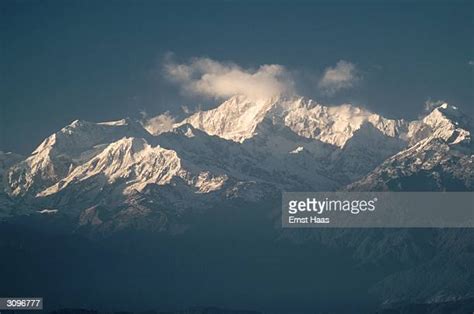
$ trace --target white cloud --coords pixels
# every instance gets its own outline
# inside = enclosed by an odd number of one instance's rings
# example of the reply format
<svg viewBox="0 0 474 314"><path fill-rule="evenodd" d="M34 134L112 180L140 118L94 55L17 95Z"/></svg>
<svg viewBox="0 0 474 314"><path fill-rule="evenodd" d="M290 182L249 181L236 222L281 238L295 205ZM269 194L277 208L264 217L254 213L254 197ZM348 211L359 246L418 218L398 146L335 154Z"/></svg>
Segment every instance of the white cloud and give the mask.
<svg viewBox="0 0 474 314"><path fill-rule="evenodd" d="M428 99L425 103L424 111L426 112L430 112L434 109L440 106L445 103L447 103L443 100L434 100Z"/></svg>
<svg viewBox="0 0 474 314"><path fill-rule="evenodd" d="M253 99L265 99L274 96L293 93L293 83L287 71L283 66L274 64L261 66L255 70L242 68L236 64L219 62L208 58L192 58L189 63L178 64L167 58L164 68L169 78L175 82L181 85L184 91L193 94L216 98L227 98L236 95L244 95Z"/></svg>
<svg viewBox="0 0 474 314"><path fill-rule="evenodd" d="M472 60L467 63L469 64L467 65L474 66L474 60L473 62Z"/></svg>
<svg viewBox="0 0 474 314"><path fill-rule="evenodd" d="M158 135L164 132L171 130L176 122L175 118L174 118L168 111L160 115L147 119L146 116L144 120L142 123L145 129L149 132L154 135Z"/></svg>
<svg viewBox="0 0 474 314"><path fill-rule="evenodd" d="M323 77L319 80L318 86L325 94L332 95L340 90L349 88L353 87L353 86L358 79L357 72L355 65L349 62L343 60L337 62L336 67L330 67L326 68Z"/></svg>
<svg viewBox="0 0 474 314"><path fill-rule="evenodd" d="M191 109L187 106L186 105L182 105L181 108L184 113L188 115L192 113Z"/></svg>
<svg viewBox="0 0 474 314"><path fill-rule="evenodd" d="M181 108L181 109L185 115L190 115L195 113L196 112L202 111L202 106L203 105L199 104L193 107L192 108L186 105L182 105Z"/></svg>

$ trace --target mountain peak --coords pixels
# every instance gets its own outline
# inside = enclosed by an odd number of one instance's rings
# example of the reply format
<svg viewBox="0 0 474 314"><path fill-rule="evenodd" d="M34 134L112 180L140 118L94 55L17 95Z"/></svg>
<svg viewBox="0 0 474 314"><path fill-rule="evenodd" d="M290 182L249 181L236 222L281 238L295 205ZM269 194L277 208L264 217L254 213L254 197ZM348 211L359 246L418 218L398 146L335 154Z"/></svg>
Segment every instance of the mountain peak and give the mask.
<svg viewBox="0 0 474 314"><path fill-rule="evenodd" d="M457 107L446 103L443 103L443 104L433 110L433 112L436 111L442 114L445 118L450 120L456 124L457 122L457 125L462 124L463 127L467 127L471 126L469 124L470 120L468 116Z"/></svg>
<svg viewBox="0 0 474 314"><path fill-rule="evenodd" d="M147 184L152 183L161 185L169 182L174 175L181 169L180 160L174 151L165 149L159 146L152 146L144 138L125 137L110 144L101 152L87 162L77 167L65 177L61 180L47 188L38 194L38 196L48 196L62 190L75 183L80 182L94 182L95 185L102 186L106 184L111 184L115 182L127 182L128 186L124 193L143 189Z"/></svg>
<svg viewBox="0 0 474 314"><path fill-rule="evenodd" d="M231 98L215 108L205 111L200 111L195 113L176 126L188 123L197 129L199 129L211 135L216 135L225 139L232 140L236 142L241 142L253 136L256 127L264 118L267 113L273 106L276 102L278 98L271 98L264 100L253 100L247 97L239 95Z"/></svg>
<svg viewBox="0 0 474 314"><path fill-rule="evenodd" d="M76 120L44 140L34 151L28 158L12 167L9 173L9 178L11 190L9 194L16 195L22 195L30 191L34 192L50 185L66 175L75 164L87 161L96 153L104 148L104 146L114 142L124 137L131 137L146 138L150 135L139 123L129 119L124 119L119 122L107 123L95 123L82 120Z"/></svg>
<svg viewBox="0 0 474 314"><path fill-rule="evenodd" d="M467 142L470 142L471 138L471 131L473 127L472 120L455 106L450 105L446 103L444 103L435 108L426 116L421 121L430 128L432 136L443 139L450 144L455 144Z"/></svg>
<svg viewBox="0 0 474 314"><path fill-rule="evenodd" d="M284 123L297 134L306 138L317 139L323 142L342 148L346 143L364 123L370 123L381 132L387 136L392 137L398 137L406 130L406 122L403 120L397 120L387 119L379 115L373 113L363 108L348 104L344 104L337 106L324 106L310 99L301 98L296 100L289 106L284 114Z"/></svg>
<svg viewBox="0 0 474 314"><path fill-rule="evenodd" d="M397 137L406 132L406 122L402 120L392 120L384 118L365 109L349 104L345 104L337 106L324 106L310 99L295 96L291 97L275 97L257 101L240 95L231 98L215 108L205 111L199 111L175 126L179 126L188 123L194 127L211 135L215 135L225 139L237 142L241 142L254 136L258 125L267 117L275 123L284 125L300 136L310 139L315 139L342 148L364 122L369 122L386 135L392 137Z"/></svg>
<svg viewBox="0 0 474 314"><path fill-rule="evenodd" d="M411 165L423 160L422 166L439 165L436 156L449 156L453 152L468 161L471 151L464 143L470 143L470 119L454 106L443 103L422 119L410 122L386 118L361 107L349 104L326 106L305 97L278 97L256 100L241 95L232 97L214 109L197 112L175 125L167 132L152 137L138 122L128 118L116 121L96 123L77 120L50 136L27 159L19 158L11 161L0 153L0 171L8 197L32 203L43 202L64 208L75 206L84 208L114 199L118 204L136 193L150 193L150 200L197 199L195 194L212 192L208 198L215 200L235 193L246 193L241 187L250 186L262 196L280 189L301 189L332 190L360 179L393 155L394 161L383 166L393 170L405 169L407 159Z"/></svg>
<svg viewBox="0 0 474 314"><path fill-rule="evenodd" d="M433 108L425 117L425 119L430 119L435 118L437 119L442 118L454 121L459 120L463 120L467 119L467 115L461 111L458 107L451 105L445 102Z"/></svg>

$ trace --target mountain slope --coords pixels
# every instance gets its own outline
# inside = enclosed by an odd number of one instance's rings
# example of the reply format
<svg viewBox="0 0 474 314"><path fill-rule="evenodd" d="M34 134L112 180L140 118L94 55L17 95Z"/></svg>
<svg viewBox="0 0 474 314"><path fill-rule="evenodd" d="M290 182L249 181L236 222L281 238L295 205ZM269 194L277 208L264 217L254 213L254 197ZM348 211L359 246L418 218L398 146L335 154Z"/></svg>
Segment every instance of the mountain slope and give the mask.
<svg viewBox="0 0 474 314"><path fill-rule="evenodd" d="M23 156L17 154L11 153L5 153L0 150L0 218L3 216L9 216L11 211L14 204L9 195L5 191L5 186L8 185L5 174L11 166L19 162L23 159Z"/></svg>
<svg viewBox="0 0 474 314"><path fill-rule="evenodd" d="M140 124L129 119L125 119L120 121L100 123L94 123L77 120L44 140L27 159L13 166L9 171L7 175L8 187L8 193L13 196L33 196L42 189L52 184L65 177L73 167L86 161L102 150L104 146L120 139L125 136L134 136L146 138L150 135Z"/></svg>
<svg viewBox="0 0 474 314"><path fill-rule="evenodd" d="M104 123L76 121L50 136L27 158L0 152L0 174L3 184L0 193L0 218L20 220L39 217L48 222L66 220L72 222L69 230L93 236L113 236L128 232L155 232L164 237L180 234L200 234L199 223L207 220L210 226L227 229L231 224L240 238L244 227L255 226L256 235L261 236L262 231L271 234L270 241L295 240L306 245L304 250L312 250L317 245L341 250L362 267L375 265L384 271L384 277L372 288L384 303L411 302L439 302L472 296L470 262L472 258L472 232L468 230L414 230L410 229L318 230L278 229L281 197L281 191L383 190L388 191L443 190L474 191L474 151L471 136L473 121L455 107L443 104L421 119L413 121L387 119L364 109L349 105L327 107L303 98L273 99L257 102L237 95L214 109L193 114L167 131L153 136L137 122L129 119ZM234 226L235 220L245 211L247 215ZM416 278L416 284L410 285L412 278ZM241 252L248 253L247 246Z"/></svg>
<svg viewBox="0 0 474 314"><path fill-rule="evenodd" d="M69 187L71 185L86 181L89 186L94 180L96 185L101 186L100 189L107 185L111 185L121 181L126 184L126 188L120 192L129 193L133 190L142 190L144 186L151 183L161 185L168 183L173 176L177 175L181 167L180 161L175 152L163 149L159 147L151 147L144 139L130 138L123 138L109 145L100 153L87 162L75 168L68 176L52 186L44 190L37 195L41 197L51 195Z"/></svg>
<svg viewBox="0 0 474 314"><path fill-rule="evenodd" d="M472 121L455 107L444 104L434 110L422 120L423 128L418 122L412 136L417 137L421 131L427 136L418 142L388 159L365 177L349 186L349 190L365 190L410 191L470 191L474 190L474 147L471 137L473 126Z"/></svg>
<svg viewBox="0 0 474 314"><path fill-rule="evenodd" d="M407 124L404 120L393 120L387 119L363 109L348 104L337 106L327 107L316 103L311 100L306 100L301 98L288 104L283 116L284 122L291 129L296 133L307 138L317 139L323 142L342 148L351 137L365 124L370 124L387 137L400 137L406 132Z"/></svg>
<svg viewBox="0 0 474 314"><path fill-rule="evenodd" d="M217 108L206 111L199 111L183 121L179 125L187 123L211 135L216 135L225 139L241 142L253 136L256 127L264 118L267 113L276 103L278 99L273 99L253 101L243 96L235 96L222 104Z"/></svg>
<svg viewBox="0 0 474 314"><path fill-rule="evenodd" d="M364 123L369 123L385 135L391 137L401 137L408 131L408 123L403 120L395 120L387 119L361 108L346 104L344 105L327 107L310 100L301 97L283 98L273 98L266 100L254 101L243 96L235 96L216 108L206 111L199 111L177 125L188 123L201 130L211 135L216 135L222 138L240 142L255 136L257 127L266 117L288 127L297 134L306 138L315 139L341 148Z"/></svg>
<svg viewBox="0 0 474 314"><path fill-rule="evenodd" d="M4 190L10 199L36 209L53 208L74 212L75 217L81 211L93 206L120 207L138 198L150 206L152 200L178 210L171 200L183 199L179 206L189 208L209 207L236 197L249 201L272 197L283 191L328 191L341 189L348 185L351 190L472 190L473 164L471 135L472 121L455 107L445 104L435 109L423 119L410 122L385 118L361 108L348 105L327 107L303 98L275 98L256 102L241 96L235 96L214 109L196 113L178 123L169 131L153 136L144 129L140 123L127 119L113 122L99 123L76 121L49 137L26 159L8 165L3 172Z"/></svg>

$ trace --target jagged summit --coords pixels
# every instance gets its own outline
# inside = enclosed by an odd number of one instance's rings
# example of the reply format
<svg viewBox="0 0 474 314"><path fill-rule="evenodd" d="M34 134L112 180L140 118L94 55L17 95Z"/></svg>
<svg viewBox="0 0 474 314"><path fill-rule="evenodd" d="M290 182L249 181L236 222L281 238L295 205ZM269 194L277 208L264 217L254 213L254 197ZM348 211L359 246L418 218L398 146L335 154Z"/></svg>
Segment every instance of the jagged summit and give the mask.
<svg viewBox="0 0 474 314"><path fill-rule="evenodd" d="M225 139L241 142L254 136L256 128L266 117L289 128L299 135L311 139L316 139L335 146L342 147L365 122L369 122L386 135L392 137L397 137L407 132L408 124L403 120L393 120L384 118L367 110L347 104L336 106L325 106L305 97L276 97L265 100L256 101L242 96L235 96L213 109L205 111L200 111L187 118L177 125L188 123L201 130L211 135L216 135Z"/></svg>
<svg viewBox="0 0 474 314"><path fill-rule="evenodd" d="M470 119L455 107L444 104L434 109L418 120L410 121L390 119L353 105L325 106L307 98L276 98L256 102L241 96L235 96L214 109L196 113L157 135L152 135L139 123L130 119L99 123L77 120L48 137L27 157L0 153L0 219L22 219L27 215L55 222L64 219L73 223L71 232L86 232L91 235L107 236L122 231L146 231L167 233L162 239L184 233L194 236L203 230L203 220L215 225L215 214L218 210L227 223L235 223L227 217L236 217L247 210L260 210L262 216L243 215L239 223L247 223L251 217L269 217L267 227L276 226L282 191L332 191L345 190L368 191L474 191L474 150L471 139L472 124ZM346 242L360 251L357 255L377 256L392 261L392 253L419 257L418 242L407 250L393 250L391 243L406 243L406 229L381 237L376 233L347 233L343 230L333 236L317 234L318 239L331 245ZM310 234L299 232L295 239L305 241L314 239ZM448 239L434 242L446 243L451 253L452 233L448 233ZM434 252L431 239L423 251ZM472 243L460 236L456 243ZM466 251L463 245L458 252Z"/></svg>
<svg viewBox="0 0 474 314"><path fill-rule="evenodd" d="M391 137L399 137L406 127L406 122L402 120L393 120L384 118L365 109L346 104L330 107L318 104L310 100L308 101L302 99L290 106L284 114L284 123L288 126L295 132L300 135L308 138L317 139L326 143L334 145L338 147L343 147L346 143L364 123L369 123L385 135Z"/></svg>
<svg viewBox="0 0 474 314"><path fill-rule="evenodd" d="M202 130L211 135L216 135L226 139L241 142L253 136L256 127L263 119L269 110L275 105L278 100L276 97L265 100L259 100L255 101L244 96L234 96L216 108L210 110L197 112L186 119L178 125L188 123L192 125L196 128Z"/></svg>
<svg viewBox="0 0 474 314"><path fill-rule="evenodd" d="M76 120L67 126L47 138L38 146L28 158L12 167L9 172L7 179L9 183L9 193L15 196L23 195L29 191L37 192L67 175L71 168L90 159L105 146L127 136L131 136L141 138L148 138L150 135L140 124L129 119L125 119L118 123L96 123L80 120Z"/></svg>
<svg viewBox="0 0 474 314"><path fill-rule="evenodd" d="M446 140L448 143L453 144L470 142L471 138L472 124L472 120L466 115L461 112L457 107L448 105L449 104L445 103L434 109L431 113L424 117L422 121L432 129L432 136Z"/></svg>
<svg viewBox="0 0 474 314"><path fill-rule="evenodd" d="M411 122L409 126L411 139L410 144L407 148L392 156L366 176L349 186L353 190L379 190L422 191L445 190L451 191L462 190L474 190L474 147L471 136L472 128L472 121L469 116L465 115L456 107L444 103L434 109L420 120Z"/></svg>
<svg viewBox="0 0 474 314"><path fill-rule="evenodd" d="M325 106L305 97L275 97L264 100L255 101L244 96L235 96L213 109L195 113L175 126L179 126L187 123L211 135L215 135L228 140L232 140L240 143L256 135L257 126L266 118L288 127L294 132L303 137L318 140L342 148L346 143L364 123L369 123L385 135L394 138L400 138L411 145L434 132L439 132L436 136L448 139L447 134L456 129L460 132L458 138L451 141L461 141L469 135L462 130L469 131L473 122L456 107L445 103L435 108L421 120L409 121L402 119L389 119L360 107L349 104L344 104L336 106Z"/></svg>
<svg viewBox="0 0 474 314"><path fill-rule="evenodd" d="M147 184L152 183L160 185L168 183L171 179L180 169L180 160L174 151L167 150L158 146L152 147L146 140L139 138L125 137L110 144L99 154L87 162L75 168L68 176L52 186L39 193L38 196L47 196L58 192L66 188L71 184L81 182L88 182L97 186L111 184L120 180L125 181L127 186L124 190L125 193L135 190L142 190Z"/></svg>
<svg viewBox="0 0 474 314"><path fill-rule="evenodd" d="M243 96L235 96L213 109L197 112L163 132L153 136L140 123L129 118L115 121L98 123L76 120L44 140L30 156L13 158L0 153L0 164L3 185L2 204L22 203L27 208L58 208L64 210L74 208L80 212L91 206L108 206L111 211L117 206L130 203L130 199L138 195L148 203L174 207L179 203L181 207L212 206L215 202L243 198L248 201L276 195L282 191L320 191L341 189L350 184L356 189L390 187L396 182L424 171L437 171L436 178L447 177L460 188L471 189L473 178L471 169L473 148L471 140L472 120L455 107L444 103L419 120L389 119L365 109L348 104L326 106L304 97L276 97L256 101ZM462 169L467 169L468 175L462 174ZM442 184L433 185L442 190Z"/></svg>

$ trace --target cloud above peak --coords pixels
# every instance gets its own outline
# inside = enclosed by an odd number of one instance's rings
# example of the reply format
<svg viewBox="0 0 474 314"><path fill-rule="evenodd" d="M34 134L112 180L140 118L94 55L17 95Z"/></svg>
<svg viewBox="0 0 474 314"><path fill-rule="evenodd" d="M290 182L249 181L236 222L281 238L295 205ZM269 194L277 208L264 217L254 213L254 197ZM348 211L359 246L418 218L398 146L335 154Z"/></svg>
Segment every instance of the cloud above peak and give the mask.
<svg viewBox="0 0 474 314"><path fill-rule="evenodd" d="M323 75L318 84L319 89L324 93L328 95L333 95L337 92L341 90L351 88L360 79L357 75L357 71L356 66L352 63L344 60L340 60L334 67L330 67L326 68Z"/></svg>
<svg viewBox="0 0 474 314"><path fill-rule="evenodd" d="M198 95L215 98L227 98L236 95L244 95L253 99L266 99L275 96L293 93L293 89L294 83L285 67L277 64L262 65L256 69L245 69L234 63L228 62L221 62L208 58L194 58L186 63L174 63L171 57L166 58L164 66L165 72L169 79L180 85L183 90L189 94Z"/></svg>
<svg viewBox="0 0 474 314"><path fill-rule="evenodd" d="M149 132L154 135L158 135L167 131L171 130L176 122L175 118L171 115L169 111L166 111L165 113L149 118L147 116L145 112L142 122L143 127Z"/></svg>

